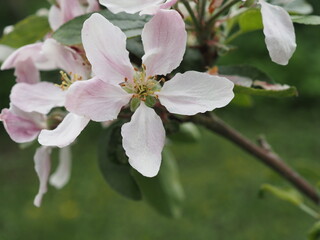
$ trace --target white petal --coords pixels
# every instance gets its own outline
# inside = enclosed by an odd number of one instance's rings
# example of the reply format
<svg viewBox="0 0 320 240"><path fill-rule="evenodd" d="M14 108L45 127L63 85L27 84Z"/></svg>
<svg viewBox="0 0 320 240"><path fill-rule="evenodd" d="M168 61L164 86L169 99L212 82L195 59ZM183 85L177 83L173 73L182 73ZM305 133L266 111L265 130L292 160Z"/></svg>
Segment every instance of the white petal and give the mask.
<svg viewBox="0 0 320 240"><path fill-rule="evenodd" d="M162 2L163 4L164 0L100 0L100 4L106 7L112 12L116 14L120 12L126 12L132 14L139 12L147 8L158 7Z"/></svg>
<svg viewBox="0 0 320 240"><path fill-rule="evenodd" d="M183 58L186 47L187 35L184 22L180 15L176 11L170 10L160 10L145 26L142 33L142 38L145 54L142 59L145 66L146 64L147 76L166 75L179 66Z"/></svg>
<svg viewBox="0 0 320 240"><path fill-rule="evenodd" d="M189 71L183 74L178 73L176 76L166 83L158 94L161 104L165 106L169 112L184 115L192 115L209 111L226 106L231 101L234 96L233 89L234 84L229 80L225 78L217 76L213 76L206 73L202 73L193 71Z"/></svg>
<svg viewBox="0 0 320 240"><path fill-rule="evenodd" d="M39 143L44 146L56 146L62 148L67 146L73 142L87 125L89 123L89 119L85 117L79 116L75 114L71 113L69 113L58 126L58 127L53 130L42 130L38 138Z"/></svg>
<svg viewBox="0 0 320 240"><path fill-rule="evenodd" d="M45 147L41 147L36 150L36 152L34 158L35 166L35 170L38 176L40 183L39 191L34 200L34 205L38 207L42 206L41 205L43 195L47 192L47 184L51 168L51 159L50 161L51 148Z"/></svg>
<svg viewBox="0 0 320 240"><path fill-rule="evenodd" d="M89 61L92 65L93 73L102 80L107 82L118 83L124 82L125 78L132 80L134 71L129 59L129 53L126 49L126 36L119 28L115 26L100 14L94 13L90 18L85 21L82 31L82 39L85 51Z"/></svg>
<svg viewBox="0 0 320 240"><path fill-rule="evenodd" d="M53 31L55 31L64 23L63 21L63 17L60 8L56 7L58 6L52 5L49 11L49 15L48 18L50 26Z"/></svg>
<svg viewBox="0 0 320 240"><path fill-rule="evenodd" d="M261 11L264 28L265 41L272 61L282 65L286 65L293 54L296 48L296 41L295 36L294 27L289 14L281 7L272 5L262 0L258 1L261 5Z"/></svg>
<svg viewBox="0 0 320 240"><path fill-rule="evenodd" d="M148 7L147 7L142 10L141 11L139 15L154 15L161 9L168 9L175 4L178 0L168 0L164 3L159 5L155 5ZM194 2L190 2L191 5Z"/></svg>
<svg viewBox="0 0 320 240"><path fill-rule="evenodd" d="M63 45L57 42L56 40L52 39L48 39L44 42L42 50L45 56L47 56L51 61L55 62L56 66L64 71L69 74L69 73L76 74L81 77L85 79L89 78L89 68L81 56L81 55L76 52L71 48Z"/></svg>
<svg viewBox="0 0 320 240"><path fill-rule="evenodd" d="M123 146L125 150L126 154L129 158L130 165L138 171L144 176L151 177L156 176L160 168L161 160L161 153L163 149L165 141L165 131L162 122L160 118L155 112L152 108L147 107L144 103L141 103L138 109L134 113L130 122L123 125L121 131L123 139Z"/></svg>
<svg viewBox="0 0 320 240"><path fill-rule="evenodd" d="M35 84L19 83L15 84L11 92L10 99L13 104L22 110L26 112L37 112L45 114L49 113L51 109L55 107L64 106L66 92L62 90L57 86L52 83L46 82L40 82Z"/></svg>
<svg viewBox="0 0 320 240"><path fill-rule="evenodd" d="M59 164L57 169L50 177L50 184L58 189L60 189L65 186L68 182L70 178L71 172L71 151L70 147L64 147L66 148L61 148L59 152Z"/></svg>
<svg viewBox="0 0 320 240"><path fill-rule="evenodd" d="M89 118L94 121L101 122L116 119L122 107L128 103L132 95L127 93L119 86L107 83L99 79L95 78L90 80L76 82L69 88L66 101L66 107L69 111L82 116Z"/></svg>

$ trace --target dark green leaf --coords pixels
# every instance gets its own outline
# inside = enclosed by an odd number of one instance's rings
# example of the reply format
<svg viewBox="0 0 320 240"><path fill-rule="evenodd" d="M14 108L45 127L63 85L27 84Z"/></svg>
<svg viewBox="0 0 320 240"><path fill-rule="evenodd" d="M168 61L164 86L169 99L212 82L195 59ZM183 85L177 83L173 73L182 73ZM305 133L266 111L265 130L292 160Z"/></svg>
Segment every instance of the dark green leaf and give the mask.
<svg viewBox="0 0 320 240"><path fill-rule="evenodd" d="M254 80L258 80L263 81L270 83L275 83L273 79L268 75L264 72L257 68L249 65L232 65L228 66L219 66L218 69L219 74L222 75L238 76L247 77L254 81Z"/></svg>
<svg viewBox="0 0 320 240"><path fill-rule="evenodd" d="M246 87L237 85L235 85L234 90L235 93L245 94L258 96L273 97L290 97L297 96L298 94L298 92L296 88L294 87L290 87L286 89L282 90L268 90L257 88Z"/></svg>
<svg viewBox="0 0 320 240"><path fill-rule="evenodd" d="M131 15L133 14L128 14L124 13L114 14L107 10L103 10L98 12L105 17L111 22L115 25L119 27L126 35L129 38L140 36L143 28L145 24L150 18L146 16L140 16L137 14ZM81 38L81 32L84 21L90 17L92 13L86 14L78 17L66 23L62 26L55 32L53 34L53 38L54 38L61 43L67 45L77 45L82 43Z"/></svg>
<svg viewBox="0 0 320 240"><path fill-rule="evenodd" d="M135 180L131 174L131 168L128 163L128 159L126 155L122 146L122 138L120 132L123 121L117 121L110 126L103 132L101 140L99 144L99 166L104 178L111 188L126 197L135 200L141 200L141 193L137 184Z"/></svg>
<svg viewBox="0 0 320 240"><path fill-rule="evenodd" d="M319 240L320 238L320 221L319 221L315 223L309 231L308 236L308 240Z"/></svg>
<svg viewBox="0 0 320 240"><path fill-rule="evenodd" d="M144 51L142 42L141 37L137 37L133 38L127 39L127 48L129 52L133 54L137 57L141 59L144 54Z"/></svg>
<svg viewBox="0 0 320 240"><path fill-rule="evenodd" d="M184 200L184 194L183 189L180 182L178 174L178 168L174 158L170 152L165 148L162 155L162 160L161 167L160 171L156 177L152 178L148 178L143 176L139 173L134 171L133 175L137 181L142 193L144 199L155 209L160 213L166 216L176 218L181 216L182 212L182 204Z"/></svg>
<svg viewBox="0 0 320 240"><path fill-rule="evenodd" d="M10 33L3 36L0 40L0 44L6 45L14 48L18 48L28 44L30 44L34 43L39 40L43 39L46 34L50 31L50 28L47 17L32 15L19 22L14 26L14 30Z"/></svg>
<svg viewBox="0 0 320 240"><path fill-rule="evenodd" d="M291 16L293 22L296 23L310 25L320 25L320 16Z"/></svg>
<svg viewBox="0 0 320 240"><path fill-rule="evenodd" d="M219 66L219 71L218 69L219 74L228 77L235 82L234 92L240 94L254 95L258 96L275 97L290 97L298 95L297 88L290 86L277 84L265 73L258 69L252 66L244 65L237 65L235 66ZM240 78L243 77L243 79Z"/></svg>

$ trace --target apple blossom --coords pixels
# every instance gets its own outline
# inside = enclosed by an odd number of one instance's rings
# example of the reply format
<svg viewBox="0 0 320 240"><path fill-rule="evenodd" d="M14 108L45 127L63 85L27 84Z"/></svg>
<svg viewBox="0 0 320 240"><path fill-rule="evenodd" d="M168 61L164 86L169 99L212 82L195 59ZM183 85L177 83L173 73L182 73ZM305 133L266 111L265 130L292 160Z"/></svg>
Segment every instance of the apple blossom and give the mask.
<svg viewBox="0 0 320 240"><path fill-rule="evenodd" d="M182 17L175 11L169 10L159 10L155 16L145 25L142 34L145 54L142 59L143 65L141 72L131 65L126 48L126 38L123 32L99 14L95 13L85 22L82 31L82 38L87 57L91 64L95 77L87 81L79 81L72 84L67 94L66 107L70 112L87 117L94 121L102 122L116 119L121 109L131 101L139 101L140 105L134 113L130 122L123 125L121 133L123 138L123 146L129 159L130 165L145 176L152 177L158 173L161 161L161 154L165 140L165 131L161 119L148 103L148 99L159 99L160 103L170 112L175 114L192 115L222 107L228 104L233 97L233 83L225 78L192 71L182 74L178 74L162 86L157 79L157 75L166 75L179 66L185 53L187 35Z"/></svg>
<svg viewBox="0 0 320 240"><path fill-rule="evenodd" d="M131 1L123 0L99 0L100 4L108 8L111 12L115 13L124 12L132 14L140 12L140 15L148 14L149 15L154 15L158 10L163 9L167 9L174 5L178 0L129 0Z"/></svg>

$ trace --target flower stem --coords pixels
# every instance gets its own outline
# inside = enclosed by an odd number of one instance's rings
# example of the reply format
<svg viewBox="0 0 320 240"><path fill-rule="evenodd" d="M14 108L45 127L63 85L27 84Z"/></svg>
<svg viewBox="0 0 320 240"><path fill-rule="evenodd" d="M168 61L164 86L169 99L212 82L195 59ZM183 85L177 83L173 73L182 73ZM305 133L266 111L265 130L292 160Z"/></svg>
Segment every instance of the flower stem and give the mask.
<svg viewBox="0 0 320 240"><path fill-rule="evenodd" d="M207 22L207 26L209 27L213 26L212 25L220 16L221 15L226 11L230 9L232 6L241 1L242 0L231 0L229 1L219 9L219 11L214 14Z"/></svg>
<svg viewBox="0 0 320 240"><path fill-rule="evenodd" d="M186 8L189 13L192 20L194 24L196 30L199 34L201 31L201 26L192 9L188 1L186 0L182 0L182 2Z"/></svg>
<svg viewBox="0 0 320 240"><path fill-rule="evenodd" d="M192 117L187 118L183 119L179 118L178 119L183 122L192 122L201 125L210 130L218 134L232 142L250 154L254 156L261 161L266 165L275 171L284 178L286 179L307 197L319 206L320 202L320 197L317 192L312 185L303 178L294 170L283 161L278 155L262 146L255 144L241 134L216 116L214 115L203 114L199 114ZM303 207L306 211L310 210ZM173 118L177 119L177 117L173 116Z"/></svg>

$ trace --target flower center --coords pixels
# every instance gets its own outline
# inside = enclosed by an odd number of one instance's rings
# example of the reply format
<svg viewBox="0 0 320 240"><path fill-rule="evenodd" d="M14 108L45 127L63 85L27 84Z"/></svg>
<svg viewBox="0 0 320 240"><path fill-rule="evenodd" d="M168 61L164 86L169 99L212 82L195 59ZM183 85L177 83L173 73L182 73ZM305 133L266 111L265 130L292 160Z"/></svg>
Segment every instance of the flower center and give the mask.
<svg viewBox="0 0 320 240"><path fill-rule="evenodd" d="M80 75L76 74L74 74L70 72L69 75L62 71L60 71L61 77L61 84L56 86L60 87L60 88L65 91L66 90L71 86L74 82L82 80L82 77Z"/></svg>
<svg viewBox="0 0 320 240"><path fill-rule="evenodd" d="M137 98L143 101L145 101L148 96L157 98L157 96L154 92L158 92L161 90L161 86L160 81L161 83L162 79L159 81L156 76L151 76L147 77L146 75L145 66L143 66L141 71L135 68L135 72L134 76L133 81L130 82L127 80L123 83L121 85L124 90L129 93L133 93L133 98Z"/></svg>

